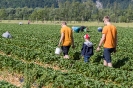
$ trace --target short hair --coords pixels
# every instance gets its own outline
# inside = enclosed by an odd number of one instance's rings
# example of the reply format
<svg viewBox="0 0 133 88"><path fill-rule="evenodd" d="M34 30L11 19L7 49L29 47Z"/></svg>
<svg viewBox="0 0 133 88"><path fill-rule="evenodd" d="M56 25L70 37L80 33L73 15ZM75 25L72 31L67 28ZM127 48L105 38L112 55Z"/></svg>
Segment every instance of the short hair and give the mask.
<svg viewBox="0 0 133 88"><path fill-rule="evenodd" d="M63 25L67 25L67 24L64 20L62 23Z"/></svg>
<svg viewBox="0 0 133 88"><path fill-rule="evenodd" d="M103 20L105 20L105 19L110 22L110 17L108 16L104 16Z"/></svg>

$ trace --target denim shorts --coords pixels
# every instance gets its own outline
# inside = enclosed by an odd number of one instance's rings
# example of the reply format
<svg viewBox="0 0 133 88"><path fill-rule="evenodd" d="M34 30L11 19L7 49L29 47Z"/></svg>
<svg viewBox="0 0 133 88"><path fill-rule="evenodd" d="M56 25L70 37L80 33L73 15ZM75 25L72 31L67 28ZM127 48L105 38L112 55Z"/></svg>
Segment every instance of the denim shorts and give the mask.
<svg viewBox="0 0 133 88"><path fill-rule="evenodd" d="M107 63L110 63L111 61L111 53L116 49L114 48L104 48L103 56L104 60L106 60Z"/></svg>

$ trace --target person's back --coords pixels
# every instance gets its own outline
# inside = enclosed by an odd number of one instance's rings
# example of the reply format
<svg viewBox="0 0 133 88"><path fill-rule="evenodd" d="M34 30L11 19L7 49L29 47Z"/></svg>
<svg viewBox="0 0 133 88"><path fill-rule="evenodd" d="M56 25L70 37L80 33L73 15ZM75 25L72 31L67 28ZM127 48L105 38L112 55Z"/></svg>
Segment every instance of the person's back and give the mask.
<svg viewBox="0 0 133 88"><path fill-rule="evenodd" d="M116 41L117 31L115 26L113 25L108 25L104 27L102 33L107 35L106 36L104 43L104 47L107 48L114 48L116 45Z"/></svg>
<svg viewBox="0 0 133 88"><path fill-rule="evenodd" d="M97 48L97 51L100 51L100 46L101 48L102 44L104 44L103 57L104 60L103 61L104 66L112 67L112 64L111 59L112 61L111 57L111 53L114 52L115 53L116 52L117 40L117 31L115 26L111 24L110 19L110 17L108 16L104 16L103 21L105 25L102 31L102 38L100 40L99 44Z"/></svg>
<svg viewBox="0 0 133 88"><path fill-rule="evenodd" d="M93 45L91 41L90 43L90 37L87 33L85 36L84 34L84 39L85 41L82 46L81 50L81 54L84 58L84 61L87 62L89 61L89 59L93 54Z"/></svg>
<svg viewBox="0 0 133 88"><path fill-rule="evenodd" d="M63 46L66 46L71 45L72 41L72 37L71 39L72 35L72 31L70 27L64 26L66 27L62 27L61 29L61 33L64 33Z"/></svg>
<svg viewBox="0 0 133 88"><path fill-rule="evenodd" d="M64 54L64 58L69 58L68 54L69 50L69 49L71 46L71 44L73 49L74 47L74 42L72 29L69 27L67 27L67 23L66 22L62 22L61 27L62 27L61 30L61 35L58 46L61 46L63 54Z"/></svg>
<svg viewBox="0 0 133 88"><path fill-rule="evenodd" d="M75 27L77 26L73 27L72 28L73 32L79 33L80 29L80 27Z"/></svg>
<svg viewBox="0 0 133 88"><path fill-rule="evenodd" d="M88 55L91 56L93 55L93 46L92 42L88 41L85 41L83 44L82 48L81 51L82 49L81 54L86 56Z"/></svg>

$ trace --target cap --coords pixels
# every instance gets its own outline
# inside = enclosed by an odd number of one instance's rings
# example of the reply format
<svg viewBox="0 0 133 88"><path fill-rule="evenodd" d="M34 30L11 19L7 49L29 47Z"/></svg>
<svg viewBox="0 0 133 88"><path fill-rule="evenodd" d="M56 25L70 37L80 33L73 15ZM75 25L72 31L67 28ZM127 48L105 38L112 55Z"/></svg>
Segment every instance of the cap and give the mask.
<svg viewBox="0 0 133 88"><path fill-rule="evenodd" d="M87 34L85 35L84 36L85 39L89 39L91 37Z"/></svg>
<svg viewBox="0 0 133 88"><path fill-rule="evenodd" d="M102 32L102 27L99 27L97 28L98 32Z"/></svg>

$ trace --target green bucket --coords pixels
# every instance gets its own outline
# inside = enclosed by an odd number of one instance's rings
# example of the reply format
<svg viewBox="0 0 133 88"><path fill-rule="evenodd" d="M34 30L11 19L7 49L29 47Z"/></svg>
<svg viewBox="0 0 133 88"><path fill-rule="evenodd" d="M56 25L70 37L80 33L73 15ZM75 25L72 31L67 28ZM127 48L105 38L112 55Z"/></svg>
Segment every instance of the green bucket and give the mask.
<svg viewBox="0 0 133 88"><path fill-rule="evenodd" d="M87 32L87 28L86 29L85 27L84 32Z"/></svg>

